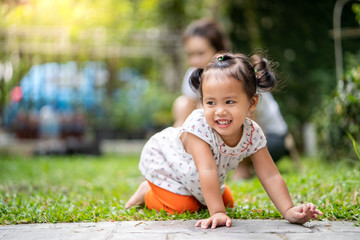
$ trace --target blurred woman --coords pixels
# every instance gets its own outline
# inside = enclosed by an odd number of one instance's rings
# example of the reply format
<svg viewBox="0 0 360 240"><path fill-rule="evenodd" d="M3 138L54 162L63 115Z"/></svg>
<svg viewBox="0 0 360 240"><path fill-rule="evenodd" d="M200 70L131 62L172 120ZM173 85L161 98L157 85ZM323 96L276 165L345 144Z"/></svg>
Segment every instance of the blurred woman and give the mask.
<svg viewBox="0 0 360 240"><path fill-rule="evenodd" d="M173 105L174 127L181 126L190 113L198 107L199 101L199 96L190 86L189 81L189 77L195 68L204 68L210 61L217 52L228 51L231 49L231 44L229 39L225 32L219 24L213 20L207 19L201 19L191 23L186 29L183 34L183 43L187 58L188 63L190 66L184 77L182 85L182 95L176 99Z"/></svg>

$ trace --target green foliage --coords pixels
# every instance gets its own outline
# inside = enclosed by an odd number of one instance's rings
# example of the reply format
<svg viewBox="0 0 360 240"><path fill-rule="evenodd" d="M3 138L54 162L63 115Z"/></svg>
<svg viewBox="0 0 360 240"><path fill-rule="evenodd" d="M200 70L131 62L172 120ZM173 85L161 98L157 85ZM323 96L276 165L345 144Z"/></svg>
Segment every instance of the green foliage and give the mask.
<svg viewBox="0 0 360 240"><path fill-rule="evenodd" d="M160 2L157 0L140 0L138 1L124 0L119 1L115 0L91 1L87 0L73 1L75 0L54 0L50 2L45 0L33 0L25 4L21 4L14 6L10 9L9 4L0 6L0 9L5 13L3 19L3 25L8 26L15 24L19 26L63 26L68 27L74 38L78 37L79 30L100 27L114 31L121 31L123 34L134 29L153 27L156 22L150 20L156 20L157 15L154 15L154 10ZM112 36L117 37L116 34Z"/></svg>
<svg viewBox="0 0 360 240"><path fill-rule="evenodd" d="M55 0L50 2L46 0L31 0L33 1L19 2L5 1L5 4L0 4L0 27L21 30L23 35L18 39L13 41L26 46L60 41L59 45L69 46L69 52L65 51L58 53L28 53L17 50L10 52L12 48L6 48L0 44L0 61L12 61L15 71L12 79L9 83L0 82L0 113L8 100L8 93L13 86L19 83L22 77L29 69L33 65L51 61L56 62L73 61L77 62L94 61L105 61L109 67L110 80L106 88L108 98L105 106L100 106L106 109L105 119L88 119L97 126L109 126L128 135L137 135L149 128L159 128L172 124L172 118L170 109L175 96L173 89L172 95L162 84L170 88L168 82L175 82L176 78L164 81L164 68L174 67L181 73L182 67L180 54L173 60L170 55L178 51L177 47L174 42L179 41L170 34L179 34L188 23L194 19L211 15L210 10L215 1L209 0L198 1L148 0L105 0L101 1L85 0ZM125 67L136 68L151 84L147 91L137 93L141 101L137 106L129 104L129 93L124 92L132 88L117 83L116 75L118 70ZM110 54L97 56L96 51L102 51L104 46L114 46L120 47L125 52L130 52L131 57L126 54L116 57ZM120 89L122 94L117 99L111 98L112 93ZM6 40L7 35L0 35L0 43ZM75 48L72 54L71 46ZM154 51L149 51L150 47ZM132 55L132 51L137 53ZM19 58L14 60L14 56Z"/></svg>
<svg viewBox="0 0 360 240"><path fill-rule="evenodd" d="M113 128L122 132L122 137L133 137L138 133L165 127L166 126L171 126L173 121L171 113L171 107L175 96L164 89L160 84L152 82L153 83L146 82L144 86L139 88L139 84L137 87L129 84L122 87L118 97L113 99L109 99L110 101L105 104L108 114L108 118L103 118L103 124L110 124Z"/></svg>
<svg viewBox="0 0 360 240"><path fill-rule="evenodd" d="M159 212L141 207L124 209L124 205L143 179L137 167L139 156L108 156L99 157L88 157L84 156L76 157L2 157L0 161L0 224L36 223L117 221L134 220L183 220L207 218L209 214L206 209L192 214L188 213L169 215L163 211ZM295 204L300 204L304 202L313 202L326 215L320 219L337 220L351 220L360 221L360 204L358 194L358 184L360 180L359 162L355 167L351 167L344 161L330 163L314 159L303 159L303 170L295 169L290 159L283 159L278 166L280 171L283 175ZM231 218L250 219L281 219L282 217L273 205L257 178L240 182L228 181L228 185L232 190L235 200L235 208L226 210Z"/></svg>
<svg viewBox="0 0 360 240"><path fill-rule="evenodd" d="M359 160L360 160L360 148L358 144L357 144L355 139L353 137L348 131L347 134L351 141L352 141L354 150L356 155Z"/></svg>
<svg viewBox="0 0 360 240"><path fill-rule="evenodd" d="M360 26L360 4L356 3L355 2L352 6L352 9L356 16L356 19L358 22Z"/></svg>
<svg viewBox="0 0 360 240"><path fill-rule="evenodd" d="M69 34L71 42L79 44L80 50L94 47L94 39L99 40L99 44L127 44L132 41L132 32L154 30L155 36L158 30L180 33L188 23L195 19L205 17L212 17L218 20L225 26L231 37L233 44L233 50L250 53L258 49L265 49L273 60L280 63L278 70L279 76L286 84L282 94L275 95L285 116L291 130L297 139L301 137L301 125L307 121L324 96L329 95L336 86L334 62L333 40L329 35L329 30L333 28L332 24L333 0L315 1L288 1L284 0L264 1L221 1L207 0L195 1L185 0L181 1L169 0L102 0L56 0L52 1L42 0L22 1L14 1L6 0L0 7L0 27L18 26L19 28L29 26L41 26L61 28L65 29L65 43ZM360 10L359 4L347 5L343 8L342 27L352 27L355 23L353 11L358 23L360 19ZM357 39L343 39L342 45L345 52L357 50L359 45ZM149 78L143 69L138 69L151 81L160 82L162 77L160 65L154 65L155 70L148 70L157 72L154 77ZM0 110L6 99L6 91L12 87L14 82L21 80L18 76L14 76L14 81L8 86L0 86L3 96L0 96ZM93 60L91 54L85 50L74 60ZM172 62L173 66L182 59L168 57L156 61ZM165 37L160 40L161 44L174 41ZM7 50L0 47L0 57ZM127 125L117 121L116 125ZM170 49L161 48L162 52ZM157 116L156 121L162 118ZM19 69L17 64L14 69Z"/></svg>
<svg viewBox="0 0 360 240"><path fill-rule="evenodd" d="M278 78L286 83L282 93L275 96L280 103L282 111L285 115L290 125L296 126L294 130L301 129L300 125L307 120L311 113L323 96L329 94L336 85L334 66L333 40L329 36L329 31L332 27L332 14L334 1L328 0L319 2L275 0L273 1L240 1L230 6L229 11L234 27L232 38L235 49L249 53L264 49L272 60L279 63L277 70ZM256 29L261 40L258 46L253 46L251 40L256 38ZM251 9L245 2L253 2ZM343 14L348 16L352 14Z"/></svg>
<svg viewBox="0 0 360 240"><path fill-rule="evenodd" d="M74 39L81 38L86 41L85 36L78 35L82 30L98 28L114 33L109 35L110 40L124 40L129 32L136 30L163 27L173 30L182 30L187 23L193 19L201 17L205 14L210 15L207 11L211 6L212 1L205 0L196 2L188 0L184 1L162 0L104 0L100 1L82 0L54 0L50 3L46 0L33 0L24 4L6 4L0 5L0 15L2 19L0 27L7 27L15 24L18 26L63 26L68 29Z"/></svg>
<svg viewBox="0 0 360 240"><path fill-rule="evenodd" d="M360 52L355 54L345 53L345 74L343 78L338 81L336 90L330 96L325 99L320 107L315 114L313 118L318 130L319 142L323 155L328 159L338 160L345 157L353 159L359 158L359 151L357 142L360 142L360 60L359 62ZM352 4L352 10L360 24L360 4Z"/></svg>
<svg viewBox="0 0 360 240"><path fill-rule="evenodd" d="M329 35L329 30L333 29L332 22L333 10L335 1L331 0L315 1L297 1L276 0L272 1L232 1L228 10L231 21L231 36L233 44L235 50L250 53L265 50L270 59L280 64L276 70L279 79L283 81L284 87L281 92L274 95L289 126L290 130L297 140L297 143L301 142L302 132L302 125L309 120L312 114L318 107L323 98L333 92L336 87L337 81L335 73L334 40ZM342 27L358 27L351 9L351 3L344 7L342 14ZM358 38L351 39L347 38L342 40L343 51L355 53L359 50ZM254 46L254 41L259 39L258 44Z"/></svg>
<svg viewBox="0 0 360 240"><path fill-rule="evenodd" d="M353 137L353 141L360 142L360 65L345 74L345 77L338 82L337 89L333 95L325 100L319 110L314 116L314 121L318 129L319 143L325 157L329 159L340 159L343 157L347 157L355 159L356 157L352 142L348 135L349 134Z"/></svg>

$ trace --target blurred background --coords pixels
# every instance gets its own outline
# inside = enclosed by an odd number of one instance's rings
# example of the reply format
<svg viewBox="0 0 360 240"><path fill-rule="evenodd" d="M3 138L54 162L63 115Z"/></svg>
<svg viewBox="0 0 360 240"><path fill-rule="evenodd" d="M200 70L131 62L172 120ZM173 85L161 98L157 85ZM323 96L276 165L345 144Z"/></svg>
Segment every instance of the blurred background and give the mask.
<svg viewBox="0 0 360 240"><path fill-rule="evenodd" d="M99 154L103 152L102 143L111 140L144 140L157 131L173 124L171 109L172 103L180 93L182 79L188 67L182 45L181 36L186 26L194 20L201 18L212 18L217 20L231 37L233 50L249 54L260 51L266 53L271 60L278 63L276 71L283 87L274 95L288 124L299 151L311 155L321 153L326 158L352 157L355 153L352 144L360 141L360 2L347 0L299 1L276 0L272 1L250 0L100 0L0 0L0 148L3 154L18 146L23 150L30 146L28 150L32 154L72 154L76 153Z"/></svg>

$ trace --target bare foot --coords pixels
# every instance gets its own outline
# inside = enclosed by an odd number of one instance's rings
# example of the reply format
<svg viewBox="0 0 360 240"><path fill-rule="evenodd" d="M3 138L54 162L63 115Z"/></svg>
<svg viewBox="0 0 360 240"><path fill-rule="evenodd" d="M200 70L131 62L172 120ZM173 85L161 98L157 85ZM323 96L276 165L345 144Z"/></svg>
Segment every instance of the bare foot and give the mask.
<svg viewBox="0 0 360 240"><path fill-rule="evenodd" d="M150 190L150 186L147 181L143 181L139 186L135 193L132 196L125 205L126 210L127 209L132 207L135 206L143 204L145 201L145 194Z"/></svg>

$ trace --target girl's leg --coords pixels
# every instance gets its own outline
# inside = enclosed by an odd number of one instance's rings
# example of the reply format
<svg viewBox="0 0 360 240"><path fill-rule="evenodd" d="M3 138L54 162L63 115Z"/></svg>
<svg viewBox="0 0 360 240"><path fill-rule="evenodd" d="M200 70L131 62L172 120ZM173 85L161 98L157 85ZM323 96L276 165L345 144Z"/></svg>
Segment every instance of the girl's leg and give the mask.
<svg viewBox="0 0 360 240"><path fill-rule="evenodd" d="M126 209L131 207L134 206L140 205L144 203L145 201L145 195L150 189L150 187L147 181L143 181L139 186L135 193L132 196L125 205L125 207Z"/></svg>
<svg viewBox="0 0 360 240"><path fill-rule="evenodd" d="M180 213L188 211L193 212L198 211L201 205L193 196L189 196L176 194L161 188L149 182L150 187L151 185L151 190L146 193L145 198L145 202L146 206L150 209L154 209L159 211L162 209L171 214L176 213Z"/></svg>
<svg viewBox="0 0 360 240"><path fill-rule="evenodd" d="M125 205L125 208L129 208L133 206L139 205L145 202L146 206L150 209L155 209L159 211L162 209L171 214L176 213L180 213L188 211L193 212L197 211L203 206L192 196L180 195L170 192L155 185L147 181L143 181L140 185L137 190L134 194ZM234 200L233 196L229 187L225 185L225 190L222 197L226 207L234 208Z"/></svg>
<svg viewBox="0 0 360 240"><path fill-rule="evenodd" d="M234 199L230 189L227 185L225 185L225 189L223 194L222 196L225 207L233 208L234 206Z"/></svg>

